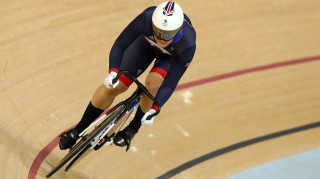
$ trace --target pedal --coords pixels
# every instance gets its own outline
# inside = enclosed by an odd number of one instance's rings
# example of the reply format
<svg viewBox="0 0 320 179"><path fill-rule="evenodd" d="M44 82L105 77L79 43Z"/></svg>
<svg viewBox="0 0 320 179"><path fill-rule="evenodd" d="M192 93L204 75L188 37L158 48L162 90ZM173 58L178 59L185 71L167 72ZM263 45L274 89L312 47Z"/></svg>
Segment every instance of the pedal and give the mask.
<svg viewBox="0 0 320 179"><path fill-rule="evenodd" d="M105 143L104 146L111 145L113 144L113 140L110 139L110 140Z"/></svg>
<svg viewBox="0 0 320 179"><path fill-rule="evenodd" d="M83 136L81 136L81 137L84 142L87 138L87 135Z"/></svg>
<svg viewBox="0 0 320 179"><path fill-rule="evenodd" d="M109 144L113 142L111 138L113 138L115 134L114 132L110 137L106 136L99 141L98 144L92 149L96 150L100 149L103 145L111 145Z"/></svg>
<svg viewBox="0 0 320 179"><path fill-rule="evenodd" d="M128 141L125 141L126 143L127 148L126 146L126 152L130 149L131 143L129 139Z"/></svg>

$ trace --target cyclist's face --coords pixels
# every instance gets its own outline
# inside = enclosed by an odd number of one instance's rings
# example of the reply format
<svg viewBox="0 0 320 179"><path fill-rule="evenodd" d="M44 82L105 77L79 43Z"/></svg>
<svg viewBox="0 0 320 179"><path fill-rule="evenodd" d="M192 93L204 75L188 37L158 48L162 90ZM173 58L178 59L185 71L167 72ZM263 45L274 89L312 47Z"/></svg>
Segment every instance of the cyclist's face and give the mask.
<svg viewBox="0 0 320 179"><path fill-rule="evenodd" d="M174 39L172 39L168 41L163 40L156 38L158 37L154 35L154 37L158 45L163 48L168 46L173 40Z"/></svg>

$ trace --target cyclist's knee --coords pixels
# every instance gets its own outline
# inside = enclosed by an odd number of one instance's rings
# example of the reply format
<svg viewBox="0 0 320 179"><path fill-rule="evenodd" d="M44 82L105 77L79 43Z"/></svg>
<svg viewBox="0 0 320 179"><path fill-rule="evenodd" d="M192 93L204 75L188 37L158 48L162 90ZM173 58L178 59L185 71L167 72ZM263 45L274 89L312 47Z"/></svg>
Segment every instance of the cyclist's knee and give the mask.
<svg viewBox="0 0 320 179"><path fill-rule="evenodd" d="M150 75L152 76L148 76L146 80L145 85L147 89L150 93L154 95L158 90L162 84L163 80L163 77L155 75Z"/></svg>

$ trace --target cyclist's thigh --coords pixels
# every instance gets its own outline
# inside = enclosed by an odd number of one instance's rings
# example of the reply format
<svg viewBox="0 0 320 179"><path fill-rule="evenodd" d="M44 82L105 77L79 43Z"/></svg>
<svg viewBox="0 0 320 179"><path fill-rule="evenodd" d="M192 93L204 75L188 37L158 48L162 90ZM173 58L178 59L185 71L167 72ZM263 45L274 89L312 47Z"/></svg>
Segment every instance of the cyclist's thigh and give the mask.
<svg viewBox="0 0 320 179"><path fill-rule="evenodd" d="M157 58L150 72L155 72L159 74L164 78L165 78L175 59L175 58L169 55L164 54L158 57Z"/></svg>
<svg viewBox="0 0 320 179"><path fill-rule="evenodd" d="M126 70L130 72L130 73L136 77L140 76L148 67L152 62L155 57L153 49L149 43L145 40L144 36L141 35L125 50L122 61L120 67L119 71Z"/></svg>

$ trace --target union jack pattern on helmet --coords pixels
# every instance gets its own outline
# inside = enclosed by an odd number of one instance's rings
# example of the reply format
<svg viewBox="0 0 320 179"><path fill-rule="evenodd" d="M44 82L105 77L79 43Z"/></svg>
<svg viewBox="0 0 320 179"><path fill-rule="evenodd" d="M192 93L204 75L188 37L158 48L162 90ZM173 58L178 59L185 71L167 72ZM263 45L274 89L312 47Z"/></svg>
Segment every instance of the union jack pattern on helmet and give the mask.
<svg viewBox="0 0 320 179"><path fill-rule="evenodd" d="M172 16L175 11L174 8L175 2L173 2L169 1L166 5L164 9L163 7L163 14L167 16Z"/></svg>

